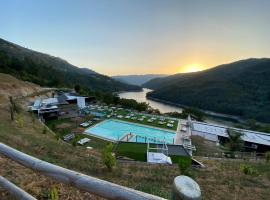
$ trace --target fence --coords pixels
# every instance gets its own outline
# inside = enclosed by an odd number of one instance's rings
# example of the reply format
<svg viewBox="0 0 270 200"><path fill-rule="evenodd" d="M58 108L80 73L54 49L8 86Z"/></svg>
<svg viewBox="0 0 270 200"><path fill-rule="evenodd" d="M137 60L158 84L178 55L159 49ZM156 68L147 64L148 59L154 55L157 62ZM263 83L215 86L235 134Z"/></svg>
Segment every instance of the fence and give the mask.
<svg viewBox="0 0 270 200"><path fill-rule="evenodd" d="M233 158L247 160L262 160L266 159L266 153L250 152L234 152L233 154ZM214 158L231 158L232 153L228 152L218 152L214 153L201 153L194 156L200 156Z"/></svg>
<svg viewBox="0 0 270 200"><path fill-rule="evenodd" d="M142 192L99 179L89 176L51 164L28 155L14 149L0 142L0 154L1 154L26 167L39 172L58 181L88 192L107 199L113 199L126 200L130 199L139 200L144 200L148 199L153 200L163 199L163 198ZM196 199L200 199L201 195L200 190L197 185L193 180L189 180L183 183L181 180L186 180L186 177L177 176L173 184L173 188L175 199L189 200ZM22 190L18 188L4 179L0 179L0 186L4 188L15 195L13 195L19 199L35 199L29 195ZM182 192L186 192L188 188L188 196L182 194ZM25 198L20 198L23 194ZM194 187L190 187L193 183ZM193 197L195 193L196 198ZM16 193L13 192L16 190Z"/></svg>

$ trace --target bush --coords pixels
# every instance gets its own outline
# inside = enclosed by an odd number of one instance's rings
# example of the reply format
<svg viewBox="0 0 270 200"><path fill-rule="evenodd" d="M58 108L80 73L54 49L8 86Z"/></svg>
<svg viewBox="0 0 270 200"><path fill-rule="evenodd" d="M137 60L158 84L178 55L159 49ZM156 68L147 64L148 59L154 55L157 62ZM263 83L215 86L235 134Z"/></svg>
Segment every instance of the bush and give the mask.
<svg viewBox="0 0 270 200"><path fill-rule="evenodd" d="M270 159L270 151L267 151L265 155L266 162L269 163Z"/></svg>
<svg viewBox="0 0 270 200"><path fill-rule="evenodd" d="M113 170L112 169L116 164L116 159L114 155L112 154L113 146L110 142L105 148L102 153L102 159L104 163L109 170Z"/></svg>
<svg viewBox="0 0 270 200"><path fill-rule="evenodd" d="M241 164L240 167L240 172L241 170L244 174L249 175L256 175L258 173L257 170L250 166L245 164Z"/></svg>
<svg viewBox="0 0 270 200"><path fill-rule="evenodd" d="M46 134L47 133L47 129L45 125L43 128L42 134Z"/></svg>
<svg viewBox="0 0 270 200"><path fill-rule="evenodd" d="M56 130L56 125L53 123L51 126L51 130L54 131Z"/></svg>
<svg viewBox="0 0 270 200"><path fill-rule="evenodd" d="M53 187L51 191L51 199L54 200L58 200L59 199L58 190L56 187Z"/></svg>
<svg viewBox="0 0 270 200"><path fill-rule="evenodd" d="M24 124L24 119L22 114L18 114L16 117L16 121L17 125L19 128L23 128Z"/></svg>
<svg viewBox="0 0 270 200"><path fill-rule="evenodd" d="M188 174L188 171L191 166L192 162L191 158L186 156L182 156L184 157L180 157L178 162L178 166L181 173L185 175L186 174Z"/></svg>

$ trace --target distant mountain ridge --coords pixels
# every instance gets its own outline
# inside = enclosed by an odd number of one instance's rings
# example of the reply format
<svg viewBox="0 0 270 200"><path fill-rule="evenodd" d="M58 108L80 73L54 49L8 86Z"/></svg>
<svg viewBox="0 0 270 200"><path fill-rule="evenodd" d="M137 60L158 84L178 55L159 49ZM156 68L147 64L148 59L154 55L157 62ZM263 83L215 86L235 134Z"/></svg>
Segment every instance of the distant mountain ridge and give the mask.
<svg viewBox="0 0 270 200"><path fill-rule="evenodd" d="M140 87L123 83L115 80L107 76L99 74L87 68L79 68L60 58L28 49L4 40L0 38L0 72L10 74L18 78L23 80L32 82L42 86L57 87L74 87L74 85L79 84L83 87L92 90L97 90L109 92L121 91L136 90L140 90Z"/></svg>
<svg viewBox="0 0 270 200"><path fill-rule="evenodd" d="M166 77L153 79L141 86L155 90L147 95L150 98L154 98L179 104L195 107L202 109L228 114L241 116L247 119L256 119L263 122L270 122L270 58L264 58L258 59L252 58L250 59L242 60L235 62L218 66L210 69L199 72L182 74L177 74Z"/></svg>
<svg viewBox="0 0 270 200"><path fill-rule="evenodd" d="M143 75L124 75L112 76L112 78L114 78L116 80L126 83L134 85L136 85L140 86L145 83L155 78L158 78L167 76L169 75L161 74L147 74Z"/></svg>

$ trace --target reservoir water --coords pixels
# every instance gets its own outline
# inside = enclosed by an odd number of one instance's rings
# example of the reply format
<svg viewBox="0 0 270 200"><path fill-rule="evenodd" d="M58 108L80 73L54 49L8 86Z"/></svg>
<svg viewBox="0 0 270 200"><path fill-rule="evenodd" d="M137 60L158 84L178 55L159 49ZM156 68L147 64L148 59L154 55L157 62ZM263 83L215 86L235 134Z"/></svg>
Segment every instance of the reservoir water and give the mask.
<svg viewBox="0 0 270 200"><path fill-rule="evenodd" d="M157 109L162 113L171 112L182 112L182 109L178 107L170 105L155 101L147 99L146 96L146 94L152 90L144 88L142 89L144 90L137 92L123 92L118 94L120 98L133 99L139 102L144 102L149 103L149 104L152 108Z"/></svg>
<svg viewBox="0 0 270 200"><path fill-rule="evenodd" d="M142 91L134 92L123 92L118 94L120 98L133 99L139 102L144 102L149 103L149 104L152 108L157 109L162 113L171 112L182 112L182 109L179 107L151 100L150 100L146 98L146 94L152 90L145 88L144 87ZM236 123L231 121L232 120L227 120L219 118L212 116L213 117L207 116L205 118L205 122L211 123L213 124L222 125L233 126L238 123Z"/></svg>

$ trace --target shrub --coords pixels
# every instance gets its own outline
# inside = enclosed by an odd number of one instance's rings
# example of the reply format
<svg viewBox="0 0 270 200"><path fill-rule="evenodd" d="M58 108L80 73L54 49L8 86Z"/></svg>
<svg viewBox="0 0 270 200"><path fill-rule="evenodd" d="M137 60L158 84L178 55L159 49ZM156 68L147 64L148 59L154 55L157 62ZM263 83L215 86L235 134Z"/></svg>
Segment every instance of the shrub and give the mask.
<svg viewBox="0 0 270 200"><path fill-rule="evenodd" d="M182 157L180 157L178 162L178 166L181 173L183 174L187 174L190 167L191 167L192 161L190 157L184 156Z"/></svg>
<svg viewBox="0 0 270 200"><path fill-rule="evenodd" d="M35 123L35 114L34 116L33 112L28 113L30 114L31 119L32 123Z"/></svg>
<svg viewBox="0 0 270 200"><path fill-rule="evenodd" d="M257 170L255 169L251 166L245 164L241 164L240 167L240 172L241 170L244 174L249 175L256 175L257 174Z"/></svg>
<svg viewBox="0 0 270 200"><path fill-rule="evenodd" d="M51 126L51 130L54 131L56 130L56 125L53 123Z"/></svg>
<svg viewBox="0 0 270 200"><path fill-rule="evenodd" d="M74 147L77 146L77 142L78 141L74 140L73 139L72 144Z"/></svg>
<svg viewBox="0 0 270 200"><path fill-rule="evenodd" d="M58 195L58 191L56 187L53 187L51 191L51 199L54 200L58 200L59 199Z"/></svg>
<svg viewBox="0 0 270 200"><path fill-rule="evenodd" d="M116 159L114 155L112 154L113 146L110 142L105 148L102 153L102 159L104 163L109 170L113 170L112 169L116 164Z"/></svg>
<svg viewBox="0 0 270 200"><path fill-rule="evenodd" d="M47 129L44 125L43 129L42 134L46 134L47 133Z"/></svg>
<svg viewBox="0 0 270 200"><path fill-rule="evenodd" d="M17 125L19 128L23 128L24 124L24 119L22 114L18 114L16 117L16 121Z"/></svg>
<svg viewBox="0 0 270 200"><path fill-rule="evenodd" d="M265 155L266 162L268 163L270 160L270 151L267 151Z"/></svg>

